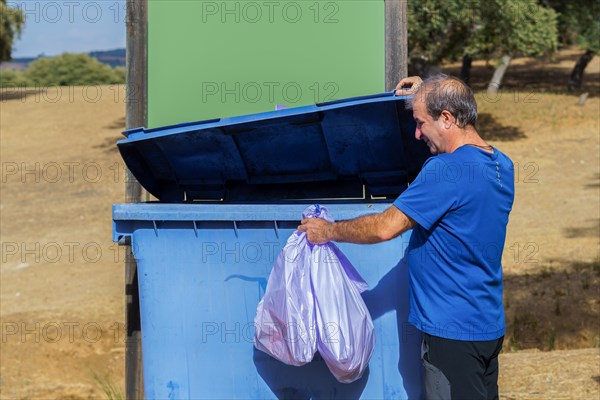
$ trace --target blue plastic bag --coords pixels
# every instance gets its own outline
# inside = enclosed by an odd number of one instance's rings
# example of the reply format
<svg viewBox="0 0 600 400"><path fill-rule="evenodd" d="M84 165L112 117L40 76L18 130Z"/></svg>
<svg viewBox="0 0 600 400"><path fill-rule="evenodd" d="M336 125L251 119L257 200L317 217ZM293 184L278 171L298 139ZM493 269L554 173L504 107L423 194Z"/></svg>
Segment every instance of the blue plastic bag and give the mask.
<svg viewBox="0 0 600 400"><path fill-rule="evenodd" d="M307 241L305 232L295 231L278 257L271 273L264 296L257 308L254 343L256 348L289 365L299 366L310 362L318 350L331 372L340 382L349 383L360 378L367 366L373 351L375 340L373 322L360 293L369 287L350 262L333 243L314 245ZM303 212L303 218L322 218L333 221L327 209L318 205L312 205Z"/></svg>

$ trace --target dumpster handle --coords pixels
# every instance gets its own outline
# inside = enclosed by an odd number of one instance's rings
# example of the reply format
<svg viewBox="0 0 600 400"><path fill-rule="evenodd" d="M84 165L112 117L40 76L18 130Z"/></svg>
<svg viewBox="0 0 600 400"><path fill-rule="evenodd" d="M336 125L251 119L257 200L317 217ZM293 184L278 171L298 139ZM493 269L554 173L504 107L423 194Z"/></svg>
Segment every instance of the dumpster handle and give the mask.
<svg viewBox="0 0 600 400"><path fill-rule="evenodd" d="M371 200L385 200L389 197L385 196L375 196L371 194L370 197Z"/></svg>
<svg viewBox="0 0 600 400"><path fill-rule="evenodd" d="M274 221L274 225L276 237L279 238L279 230L278 226L277 221Z"/></svg>
<svg viewBox="0 0 600 400"><path fill-rule="evenodd" d="M198 228L195 220L193 221L194 231L196 238L198 238Z"/></svg>
<svg viewBox="0 0 600 400"><path fill-rule="evenodd" d="M159 236L158 232L157 223L154 219L152 222L153 223L154 231L157 238Z"/></svg>

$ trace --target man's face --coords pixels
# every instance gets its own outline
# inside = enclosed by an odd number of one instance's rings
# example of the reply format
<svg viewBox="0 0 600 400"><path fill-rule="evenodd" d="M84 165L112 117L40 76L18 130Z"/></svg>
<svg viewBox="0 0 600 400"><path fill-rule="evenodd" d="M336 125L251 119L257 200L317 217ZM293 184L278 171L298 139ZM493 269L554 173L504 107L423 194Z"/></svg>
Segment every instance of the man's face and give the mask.
<svg viewBox="0 0 600 400"><path fill-rule="evenodd" d="M413 117L417 125L415 133L416 140L423 140L428 146L432 154L445 153L445 142L441 122L433 119L427 112L425 104L421 95L414 98L413 107Z"/></svg>

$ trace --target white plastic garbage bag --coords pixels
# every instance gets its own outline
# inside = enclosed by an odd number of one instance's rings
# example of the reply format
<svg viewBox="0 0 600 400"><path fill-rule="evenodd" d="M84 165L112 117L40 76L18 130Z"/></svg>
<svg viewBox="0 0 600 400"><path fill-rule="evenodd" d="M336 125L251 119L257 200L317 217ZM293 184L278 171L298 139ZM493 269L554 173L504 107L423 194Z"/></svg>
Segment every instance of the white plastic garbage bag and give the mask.
<svg viewBox="0 0 600 400"><path fill-rule="evenodd" d="M373 322L360 293L367 289L366 283L350 262L334 244L313 245L307 241L305 233L296 231L291 236L277 259L269 278L265 294L258 306L255 321L255 346L260 350L287 364L299 366L311 361L317 349L332 373L340 382L349 383L360 378L367 366L373 351L375 340ZM327 209L318 205L312 205L304 211L303 218L322 218L333 221Z"/></svg>
<svg viewBox="0 0 600 400"><path fill-rule="evenodd" d="M289 365L300 366L306 364L312 360L316 350L316 336L314 310L314 299L312 295L310 272L311 263L310 259L311 253L307 251L306 236L296 232L290 236L285 247L278 256L269 278L263 299L259 302L255 319L255 330L254 343L256 348Z"/></svg>

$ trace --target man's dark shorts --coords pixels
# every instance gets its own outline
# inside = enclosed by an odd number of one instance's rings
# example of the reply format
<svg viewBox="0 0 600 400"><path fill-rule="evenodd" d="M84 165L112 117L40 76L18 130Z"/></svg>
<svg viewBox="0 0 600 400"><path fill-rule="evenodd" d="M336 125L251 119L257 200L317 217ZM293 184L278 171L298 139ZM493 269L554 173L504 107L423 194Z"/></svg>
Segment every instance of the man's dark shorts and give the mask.
<svg viewBox="0 0 600 400"><path fill-rule="evenodd" d="M498 399L498 356L502 347L504 337L490 341L459 341L434 336L423 333L422 356L424 368L424 381L425 399L430 400L436 399L443 400L451 399L455 400Z"/></svg>

